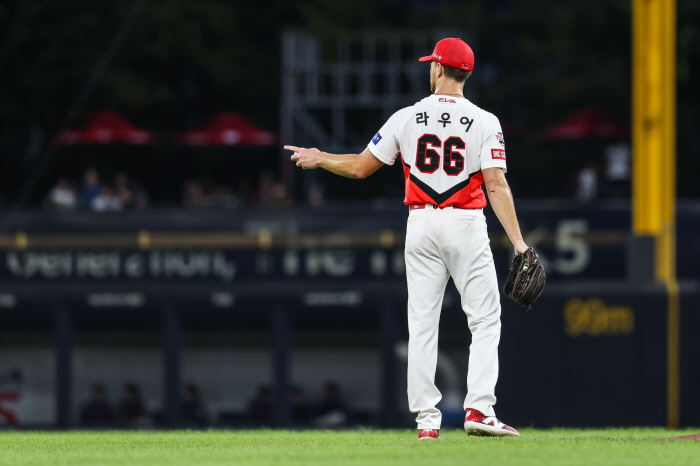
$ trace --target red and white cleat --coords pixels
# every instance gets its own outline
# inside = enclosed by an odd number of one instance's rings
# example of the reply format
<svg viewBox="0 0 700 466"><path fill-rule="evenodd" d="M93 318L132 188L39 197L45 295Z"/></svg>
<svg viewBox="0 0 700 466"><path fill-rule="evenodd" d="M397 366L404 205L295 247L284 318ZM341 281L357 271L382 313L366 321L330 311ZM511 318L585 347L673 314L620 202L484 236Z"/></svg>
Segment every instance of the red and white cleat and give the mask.
<svg viewBox="0 0 700 466"><path fill-rule="evenodd" d="M501 422L495 417L486 417L479 411L471 408L466 411L464 426L465 431L467 431L469 435L482 436L520 436L520 433L515 429Z"/></svg>
<svg viewBox="0 0 700 466"><path fill-rule="evenodd" d="M439 439L440 437L439 433L439 429L420 429L418 432L418 438L419 440L430 439Z"/></svg>

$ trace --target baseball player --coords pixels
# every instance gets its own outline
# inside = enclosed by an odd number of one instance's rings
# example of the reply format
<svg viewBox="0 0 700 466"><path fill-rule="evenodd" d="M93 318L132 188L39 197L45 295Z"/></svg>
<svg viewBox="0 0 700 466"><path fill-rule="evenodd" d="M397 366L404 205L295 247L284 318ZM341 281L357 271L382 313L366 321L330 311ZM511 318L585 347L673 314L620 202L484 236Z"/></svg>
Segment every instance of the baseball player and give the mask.
<svg viewBox="0 0 700 466"><path fill-rule="evenodd" d="M407 386L410 411L417 414L418 439L438 438L442 415L436 407L442 396L434 383L437 362L438 328L445 287L451 275L457 288L472 336L468 369L465 428L470 434L492 436L520 436L516 430L495 418L495 387L498 375L498 347L500 336L500 297L483 209L487 204L482 185L486 188L491 205L518 253L528 250L520 231L509 186L505 178L506 164L504 140L498 118L463 97L463 88L474 67L474 56L470 47L458 38L447 38L438 42L432 54L418 60L430 62L431 95L411 106L397 111L379 130L362 153L339 155L322 152L315 148L284 147L293 152L291 160L304 169L322 168L338 175L353 178L365 178L385 164L392 165L400 155L405 177L405 204L409 206L405 254L408 295L408 322L409 330Z"/></svg>

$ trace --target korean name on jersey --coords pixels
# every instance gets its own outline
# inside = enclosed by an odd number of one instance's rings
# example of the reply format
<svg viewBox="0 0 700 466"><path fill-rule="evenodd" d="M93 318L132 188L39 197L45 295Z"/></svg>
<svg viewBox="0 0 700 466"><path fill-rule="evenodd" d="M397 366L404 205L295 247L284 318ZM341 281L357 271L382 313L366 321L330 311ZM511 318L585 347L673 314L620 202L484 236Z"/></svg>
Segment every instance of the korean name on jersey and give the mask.
<svg viewBox="0 0 700 466"><path fill-rule="evenodd" d="M405 204L435 204L442 207L449 205L465 208L482 208L486 206L486 199L481 187L483 180L482 169L497 167L506 169L505 144L499 121L494 115L478 107L466 99L456 98L446 95L431 95L412 106L401 109L391 116L367 146L373 155L386 164L393 165L398 154L403 162L406 187Z"/></svg>

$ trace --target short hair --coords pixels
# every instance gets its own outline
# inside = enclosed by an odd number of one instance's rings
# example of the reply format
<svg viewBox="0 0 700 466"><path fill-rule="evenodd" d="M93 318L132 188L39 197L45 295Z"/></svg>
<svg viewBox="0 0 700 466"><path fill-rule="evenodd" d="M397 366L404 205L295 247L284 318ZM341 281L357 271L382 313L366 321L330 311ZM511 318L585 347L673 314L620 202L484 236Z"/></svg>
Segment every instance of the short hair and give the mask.
<svg viewBox="0 0 700 466"><path fill-rule="evenodd" d="M444 74L447 78L451 79L460 83L464 83L471 75L473 71L461 70L450 66L442 65L444 70Z"/></svg>

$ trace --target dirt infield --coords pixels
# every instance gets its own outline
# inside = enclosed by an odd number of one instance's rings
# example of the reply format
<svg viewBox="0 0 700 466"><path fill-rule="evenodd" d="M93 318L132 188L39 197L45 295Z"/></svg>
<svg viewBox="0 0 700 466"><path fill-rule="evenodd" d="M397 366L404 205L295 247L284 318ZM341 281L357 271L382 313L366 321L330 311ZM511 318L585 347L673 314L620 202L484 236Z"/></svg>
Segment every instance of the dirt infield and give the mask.
<svg viewBox="0 0 700 466"><path fill-rule="evenodd" d="M670 438L664 439L660 439L660 441L681 440L693 441L700 442L700 433L696 433L698 434L693 434L689 435Z"/></svg>

